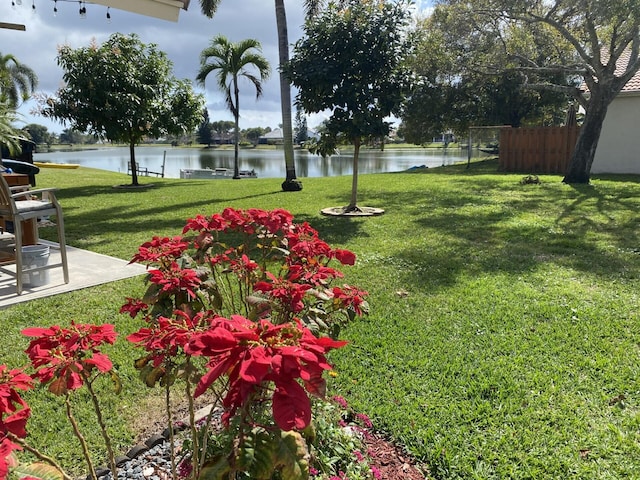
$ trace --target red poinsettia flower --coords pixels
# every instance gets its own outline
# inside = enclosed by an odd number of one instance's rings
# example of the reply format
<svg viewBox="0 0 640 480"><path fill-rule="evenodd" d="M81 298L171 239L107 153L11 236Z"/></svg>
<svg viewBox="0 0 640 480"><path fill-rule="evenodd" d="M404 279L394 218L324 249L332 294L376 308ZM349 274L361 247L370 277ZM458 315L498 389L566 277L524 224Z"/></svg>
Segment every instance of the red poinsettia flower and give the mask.
<svg viewBox="0 0 640 480"><path fill-rule="evenodd" d="M356 255L352 252L348 250L338 249L332 250L332 256L338 260L341 264L346 265L354 265L356 260Z"/></svg>
<svg viewBox="0 0 640 480"><path fill-rule="evenodd" d="M239 278L248 279L250 278L252 273L259 269L259 265L254 261L249 258L246 254L242 254L242 255L239 259L229 260L230 268Z"/></svg>
<svg viewBox="0 0 640 480"><path fill-rule="evenodd" d="M208 372L202 377L194 395L199 396L215 381L225 373L229 379L229 389L222 403L226 411L222 419L228 421L263 384L272 382L275 388L272 399L273 416L278 426L283 430L302 429L309 425L311 417L311 407L307 392L317 395L324 391L322 371L331 369L324 355L331 349L342 347L346 342L335 341L327 337L318 338L298 322L289 324L275 325L265 319L255 323L241 316L232 316L232 319L218 318L213 321L211 329L194 337L185 348L189 354L209 357Z"/></svg>
<svg viewBox="0 0 640 480"><path fill-rule="evenodd" d="M132 317L130 318L134 318L142 311L146 311L149 306L141 300L128 297L125 304L121 307L119 311L122 314L127 313Z"/></svg>
<svg viewBox="0 0 640 480"><path fill-rule="evenodd" d="M347 285L343 285L343 287L334 287L332 291L334 298L338 300L343 307L353 309L358 316L363 314L362 306L366 303L365 298L368 294L368 292L360 290L352 286Z"/></svg>
<svg viewBox="0 0 640 480"><path fill-rule="evenodd" d="M17 369L10 370L4 365L0 365L0 438L9 433L21 438L26 437L26 424L31 412L29 405L20 397L19 390L25 391L31 389L33 385L32 379L22 371Z"/></svg>
<svg viewBox="0 0 640 480"><path fill-rule="evenodd" d="M276 209L269 211L258 209L250 209L247 211L253 222L263 227L271 234L275 234L289 229L293 220L293 215L285 209Z"/></svg>
<svg viewBox="0 0 640 480"><path fill-rule="evenodd" d="M288 311L293 313L297 313L303 310L305 306L303 300L307 291L313 287L309 284L297 283L288 279L277 277L268 271L266 274L270 281L263 281L257 282L254 286L254 291L266 293L276 300Z"/></svg>
<svg viewBox="0 0 640 480"><path fill-rule="evenodd" d="M184 228L182 232L184 234L190 231L194 231L199 232L207 230L209 222L205 216L198 214L196 217L188 219Z"/></svg>
<svg viewBox="0 0 640 480"><path fill-rule="evenodd" d="M174 310L175 318L159 317L150 328L142 328L136 332L126 337L129 342L139 345L152 354L154 368L160 366L167 357L174 357L182 350L194 334L207 330L213 318L211 312L200 312L191 317L184 311Z"/></svg>
<svg viewBox="0 0 640 480"><path fill-rule="evenodd" d="M49 390L53 393L59 395L81 387L83 383L83 375L89 375L94 368L101 372L107 372L111 370L112 366L110 359L99 351L99 347L105 344L113 344L117 336L113 325L107 324L102 325L78 324L72 323L69 328L62 328L58 326L53 326L49 328L29 328L22 331L25 336L35 337L30 343L26 351L36 372L34 377L44 384L49 384Z"/></svg>
<svg viewBox="0 0 640 480"><path fill-rule="evenodd" d="M320 258L331 258L331 249L329 245L318 237L318 232L306 223L293 225L287 234L286 238L291 256L288 262L298 261L299 259Z"/></svg>
<svg viewBox="0 0 640 480"><path fill-rule="evenodd" d="M149 278L151 282L161 286L161 290L166 293L174 294L183 291L187 293L192 298L196 297L195 290L200 286L201 281L195 270L187 268L181 268L176 261L171 263L168 269L155 269L149 271Z"/></svg>
<svg viewBox="0 0 640 480"><path fill-rule="evenodd" d="M15 444L5 437L6 438L0 438L0 480L8 478L9 471L9 467L14 466L10 458L11 453L15 450L21 450L21 447Z"/></svg>
<svg viewBox="0 0 640 480"><path fill-rule="evenodd" d="M189 245L179 235L172 238L154 236L150 242L143 243L139 248L137 254L135 254L130 263L143 262L152 263L170 260L180 257L186 250Z"/></svg>

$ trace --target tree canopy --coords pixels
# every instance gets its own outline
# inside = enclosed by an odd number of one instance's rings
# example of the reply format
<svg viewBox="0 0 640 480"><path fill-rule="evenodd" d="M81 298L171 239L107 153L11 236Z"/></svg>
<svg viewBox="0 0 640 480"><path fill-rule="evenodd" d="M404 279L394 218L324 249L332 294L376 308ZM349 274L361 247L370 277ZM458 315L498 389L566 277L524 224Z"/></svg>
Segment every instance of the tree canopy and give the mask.
<svg viewBox="0 0 640 480"><path fill-rule="evenodd" d="M356 209L358 152L362 139L371 136L379 137L388 134L390 124L387 120L390 114L398 112L410 85L408 71L402 62L411 51L411 41L408 34L409 1L349 0L338 3L331 3L315 17L305 23L305 36L295 44L293 56L285 70L294 85L298 88L297 103L305 112L312 113L328 110L332 113L326 124L327 131L334 137L341 133L354 144L354 178L351 201L346 210Z"/></svg>
<svg viewBox="0 0 640 480"><path fill-rule="evenodd" d="M625 85L640 69L640 0L551 0L475 0L471 1L443 0L441 4L450 8L471 27L471 38L477 44L492 46L496 59L502 58L501 64L486 62L486 67L498 72L510 69L525 74L527 88L540 91L545 90L560 92L571 97L585 109L584 120L568 170L564 178L565 183L588 183L591 169L602 127L609 105Z"/></svg>
<svg viewBox="0 0 640 480"><path fill-rule="evenodd" d="M189 81L176 79L171 72L172 66L165 53L158 50L155 44L144 45L136 34L126 35L115 33L102 45L93 44L76 49L66 46L60 48L57 62L64 70L65 85L57 92L55 97L46 99L41 107L41 114L47 117L70 123L72 129L93 134L111 141L127 143L130 147L132 178L133 185L138 185L134 146L147 137L157 138L164 135L178 135L194 131L201 122L204 100L202 96L195 94Z"/></svg>
<svg viewBox="0 0 640 480"><path fill-rule="evenodd" d="M515 63L502 54L495 43L503 41L485 32L483 36L478 35L471 10L456 6L439 5L431 16L418 22L417 29L418 42L415 54L411 60L411 68L419 80L402 115L403 122L400 133L407 141L422 143L437 135L450 130L459 135L465 134L471 125L509 125L516 127L527 125L553 125L562 119L567 106L566 96L562 93L529 89L525 87L531 76L514 69ZM541 36L537 41L538 55L552 55L555 46ZM520 41L523 32L517 28L503 34L511 41Z"/></svg>

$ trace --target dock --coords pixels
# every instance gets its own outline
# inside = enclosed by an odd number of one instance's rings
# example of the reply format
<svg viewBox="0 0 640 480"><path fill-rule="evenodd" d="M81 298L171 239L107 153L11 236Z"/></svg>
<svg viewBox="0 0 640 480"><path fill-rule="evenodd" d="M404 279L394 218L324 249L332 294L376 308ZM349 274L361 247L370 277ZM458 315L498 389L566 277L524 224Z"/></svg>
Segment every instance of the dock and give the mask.
<svg viewBox="0 0 640 480"><path fill-rule="evenodd" d="M166 155L166 150L164 153L162 166L161 168L161 172L150 171L147 167L143 167L136 163L136 172L138 176L145 176L147 177L153 175L157 177L164 178L165 173ZM129 160L128 165L127 174L132 175L131 163Z"/></svg>

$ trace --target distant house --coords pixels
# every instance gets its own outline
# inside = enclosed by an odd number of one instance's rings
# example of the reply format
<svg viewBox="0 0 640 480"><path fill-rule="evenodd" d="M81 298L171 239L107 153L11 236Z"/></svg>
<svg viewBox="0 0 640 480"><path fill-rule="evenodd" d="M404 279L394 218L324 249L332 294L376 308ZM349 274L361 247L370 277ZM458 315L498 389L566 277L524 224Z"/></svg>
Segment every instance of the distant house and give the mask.
<svg viewBox="0 0 640 480"><path fill-rule="evenodd" d="M626 85L610 105L603 125L591 172L593 173L640 174L640 145L638 141L640 122L640 73L637 73ZM626 60L621 57L618 64L626 64Z"/></svg>
<svg viewBox="0 0 640 480"><path fill-rule="evenodd" d="M258 143L263 145L267 144L269 145L284 144L284 138L283 131L280 127L269 132L264 135L259 137Z"/></svg>

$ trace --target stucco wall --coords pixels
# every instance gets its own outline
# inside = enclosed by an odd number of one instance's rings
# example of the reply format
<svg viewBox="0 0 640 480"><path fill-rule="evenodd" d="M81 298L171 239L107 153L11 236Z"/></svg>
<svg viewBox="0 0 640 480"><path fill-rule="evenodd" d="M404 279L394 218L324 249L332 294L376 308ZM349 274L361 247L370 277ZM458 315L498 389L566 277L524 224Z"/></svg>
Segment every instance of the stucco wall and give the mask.
<svg viewBox="0 0 640 480"><path fill-rule="evenodd" d="M591 173L627 173L640 174L640 92L634 95L623 94L614 100L610 106L604 122Z"/></svg>

